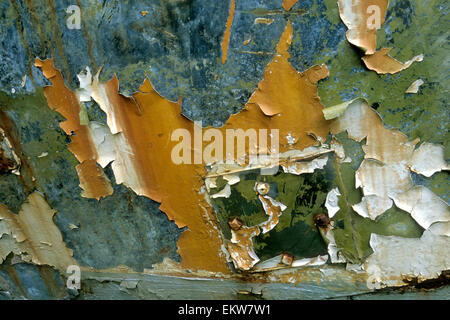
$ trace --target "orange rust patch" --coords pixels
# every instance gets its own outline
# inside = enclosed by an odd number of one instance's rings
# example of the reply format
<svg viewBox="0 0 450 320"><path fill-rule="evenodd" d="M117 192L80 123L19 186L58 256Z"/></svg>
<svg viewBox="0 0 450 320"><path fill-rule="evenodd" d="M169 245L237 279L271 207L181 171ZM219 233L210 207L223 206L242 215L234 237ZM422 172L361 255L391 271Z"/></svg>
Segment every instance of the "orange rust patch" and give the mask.
<svg viewBox="0 0 450 320"><path fill-rule="evenodd" d="M244 270L248 270L252 268L259 260L254 251L252 238L260 234L260 230L258 226L246 227L248 226L243 226L237 230L231 230L232 236L232 240L227 242L227 248L232 258L236 268Z"/></svg>
<svg viewBox="0 0 450 320"><path fill-rule="evenodd" d="M227 57L228 48L230 39L232 22L233 22L235 9L235 0L231 0L230 9L229 8L229 13L226 24L226 28L224 36L222 43L222 64L225 64Z"/></svg>
<svg viewBox="0 0 450 320"><path fill-rule="evenodd" d="M287 11L288 11L299 1L297 0L283 0L282 7Z"/></svg>
<svg viewBox="0 0 450 320"><path fill-rule="evenodd" d="M98 157L97 152L92 140L88 127L80 124L80 103L75 93L66 87L61 73L55 69L52 59L40 60L38 57L35 62L36 66L41 68L45 77L51 81L53 85L44 87L44 94L48 104L51 109L57 111L67 120L60 123L60 127L64 130L65 133L71 137L71 142L68 146L69 149L75 156L80 163L89 160L94 160ZM84 176L79 176L81 185L84 190L83 197L98 199L112 194L112 188L109 182L103 174L99 175L91 176L92 170L83 170Z"/></svg>

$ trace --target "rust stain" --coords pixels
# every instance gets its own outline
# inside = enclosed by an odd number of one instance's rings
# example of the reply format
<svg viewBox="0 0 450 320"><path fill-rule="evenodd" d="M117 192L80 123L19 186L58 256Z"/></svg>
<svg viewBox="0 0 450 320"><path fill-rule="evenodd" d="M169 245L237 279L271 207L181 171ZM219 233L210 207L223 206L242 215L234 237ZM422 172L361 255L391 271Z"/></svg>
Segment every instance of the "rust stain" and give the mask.
<svg viewBox="0 0 450 320"><path fill-rule="evenodd" d="M91 61L94 68L95 69L97 69L97 64L92 51L93 43L93 41L89 34L87 29L84 23L82 23L83 38L87 39L87 44L88 54L90 61ZM83 7L81 1L82 0L76 0L78 7L82 8ZM83 15L81 15L81 20L83 17Z"/></svg>
<svg viewBox="0 0 450 320"><path fill-rule="evenodd" d="M282 6L284 10L288 11L299 1L297 0L283 0Z"/></svg>
<svg viewBox="0 0 450 320"><path fill-rule="evenodd" d="M59 24L57 14L52 0L48 0L48 7L50 12L49 15L51 21L53 32L53 37L52 42L56 43L56 46L58 50L61 60L64 65L64 68L67 76L70 80L71 74L70 69L67 58L65 55L64 47L62 41L62 32L59 26Z"/></svg>
<svg viewBox="0 0 450 320"><path fill-rule="evenodd" d="M41 48L44 56L46 56L46 50L47 52L46 45L46 41L45 36L42 31L41 24L40 24L38 16L32 2L32 0L25 0L24 6L26 6L26 10L29 14L30 12L33 27L36 28L39 36ZM53 51L53 55L54 57L54 53Z"/></svg>
<svg viewBox="0 0 450 320"><path fill-rule="evenodd" d="M233 22L235 10L235 0L231 0L230 9L229 8L229 13L226 24L226 28L224 36L222 43L222 64L226 64L225 63L227 59L228 48L230 39L231 31L231 27Z"/></svg>
<svg viewBox="0 0 450 320"><path fill-rule="evenodd" d="M179 253L182 258L182 266L186 268L209 270L219 272L230 272L224 259L219 253L221 242L217 230L209 225L215 220L212 209L198 192L203 184L201 177L204 171L202 164L195 165L185 164L180 165L174 164L171 158L171 151L176 143L170 140L170 135L175 129L184 128L193 135L194 123L181 115L181 106L179 102L172 102L161 97L153 88L147 78L132 99L125 97L118 93L118 79L114 78L104 84L94 82L92 96L106 112L109 126L120 147L125 147L130 150L124 153L127 158L126 167L122 165L119 171L115 171L117 181L117 172L121 173L124 180L130 179L127 172L134 172L137 181L129 182L134 191L161 203L161 210L180 227L188 226L188 230L183 233L178 241ZM53 83L53 87L46 87L44 92L51 108L59 112L68 119L61 127L68 133L75 131L74 141L68 146L82 164L76 169L80 174L80 183L86 182L90 185L84 192L104 188L104 195L108 195L109 183L104 182L94 161L99 158L87 126L79 125L79 103L75 94L65 87L60 72L55 70L51 60L37 60L36 65L41 67L45 76ZM85 178L84 172L90 173Z"/></svg>
<svg viewBox="0 0 450 320"><path fill-rule="evenodd" d="M11 143L7 137L3 129L0 126L0 174L3 173L13 172L14 173L19 174L20 160L15 153Z"/></svg>
<svg viewBox="0 0 450 320"><path fill-rule="evenodd" d="M68 147L82 165L84 161L91 160L96 160L98 155L92 140L88 125L80 125L80 103L75 93L65 86L61 73L54 68L53 59L41 60L38 57L35 62L36 66L41 68L45 77L51 81L53 85L44 87L44 91L49 107L62 115L67 120L59 124L64 132L71 137L71 142ZM82 188L85 190L84 196L98 199L112 194L112 188L108 180L99 177L97 167L90 165L83 165L78 172Z"/></svg>
<svg viewBox="0 0 450 320"><path fill-rule="evenodd" d="M269 219L259 226L263 229L263 233L269 232L271 230L277 225L279 221L279 217L281 216L282 212L282 210L280 206L275 205L270 197L259 195L258 197L261 202L262 203L264 208L267 208L266 213L269 217Z"/></svg>
<svg viewBox="0 0 450 320"><path fill-rule="evenodd" d="M352 44L362 49L365 55L362 58L367 68L375 71L379 74L384 74L388 73L393 74L401 71L409 67L414 62L423 60L423 54L419 55L404 63L398 61L388 55L391 48L383 48L376 52L376 41L377 31L385 21L385 16L389 0L338 0L339 11L341 19L348 28L346 35L348 41Z"/></svg>
<svg viewBox="0 0 450 320"><path fill-rule="evenodd" d="M28 194L36 188L36 182L34 179L34 174L33 169L29 163L27 158L23 153L18 132L16 127L14 123L5 111L0 110L0 131L3 131L4 138L8 141L11 146L11 151L19 158L14 160L18 163L20 163L20 167L13 173L20 173L19 177Z"/></svg>
<svg viewBox="0 0 450 320"><path fill-rule="evenodd" d="M16 19L15 21L18 33L19 33L21 41L23 45L26 50L28 58L29 57L31 57L31 53L30 49L27 44L23 33L23 25L21 17L19 11L17 7L17 3L13 0L11 0L11 3L16 13ZM27 73L30 77L30 78L33 82L34 80L31 68L31 60L29 60L27 64Z"/></svg>

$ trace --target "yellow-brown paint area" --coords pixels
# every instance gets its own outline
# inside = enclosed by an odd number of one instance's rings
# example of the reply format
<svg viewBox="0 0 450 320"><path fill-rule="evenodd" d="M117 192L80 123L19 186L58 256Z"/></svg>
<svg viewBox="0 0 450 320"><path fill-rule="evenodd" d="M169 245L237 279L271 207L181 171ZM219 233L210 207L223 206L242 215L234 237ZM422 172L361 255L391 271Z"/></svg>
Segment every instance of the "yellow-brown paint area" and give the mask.
<svg viewBox="0 0 450 320"><path fill-rule="evenodd" d="M263 233L265 233L271 230L278 224L282 211L280 206L273 205L272 201L268 198L265 197L261 195L258 195L259 200L264 204L264 208L267 208L266 214L269 216L268 220L259 225L263 231Z"/></svg>
<svg viewBox="0 0 450 320"><path fill-rule="evenodd" d="M119 134L123 134L131 150L132 167L137 173L142 194L161 203L161 210L180 227L188 226L188 230L183 233L179 240L178 245L183 267L191 269L200 269L226 273L229 270L223 257L219 254L221 243L217 230L208 224L214 221L212 208L208 205L199 191L203 183L201 176L204 170L202 165L175 165L171 159L171 151L175 143L170 140L170 135L175 129L184 128L193 133L193 123L181 115L181 107L179 103L171 102L161 97L146 79L132 100L119 94L117 77L102 85L107 97L114 127L119 128ZM60 73L55 69L50 59L36 64L43 67L44 75L50 79L55 86L46 88L46 97L50 106L59 112L74 123L69 129L77 132L76 144L70 144L71 151L76 153L78 159L83 162L77 169L80 175L80 182L90 185L100 185L102 175L95 162L96 152L90 135L85 126L79 126L79 105L75 94L65 87ZM92 165L96 170L89 170Z"/></svg>
<svg viewBox="0 0 450 320"><path fill-rule="evenodd" d="M225 63L227 59L228 48L231 34L231 27L233 22L235 9L235 0L231 0L229 11L229 13L226 24L226 29L224 35L224 39L223 37L221 48L222 46L222 64L226 64Z"/></svg>
<svg viewBox="0 0 450 320"><path fill-rule="evenodd" d="M289 62L289 56L288 49L292 41L292 25L288 22L277 46L277 53L273 59L268 65L264 74L264 79L259 83L257 88L241 112L231 116L224 126L220 129L225 136L227 129L256 129L259 138L259 129L275 129L279 130L280 143L279 148L279 153L293 149L303 149L309 146L318 144L317 138L325 140L329 130L328 122L324 118L316 84L319 80L328 76L328 70L325 65L314 66L301 73L295 70ZM290 134L295 140L294 145L289 145L285 139Z"/></svg>
<svg viewBox="0 0 450 320"><path fill-rule="evenodd" d="M297 0L283 0L282 4L283 10L284 8L287 12L288 11L299 1Z"/></svg>
<svg viewBox="0 0 450 320"><path fill-rule="evenodd" d="M187 226L187 230L183 232L177 244L181 260L181 267L193 270L205 270L226 273L230 272L221 248L223 243L213 208L208 204L201 192L206 174L204 164L175 164L172 159L172 150L180 141L172 141L171 136L176 129L185 129L194 137L194 123L181 114L181 102L172 102L160 96L147 78L131 99L119 94L119 80L115 77L102 85L94 80L92 87L92 96L107 114L109 127L113 137L121 137L122 146L115 145L117 154L121 152L120 146L128 147L126 164L131 168L122 168L122 173L135 172L137 181L127 185L127 179L134 179L123 174L123 182L136 192L161 203L160 209L181 228ZM295 149L299 149L318 144L318 140L324 140L329 130L328 123L324 118L316 84L320 80L329 75L326 66L314 66L302 73L297 72L288 61L289 55L287 51L292 41L292 25L288 22L277 47L277 54L267 67L264 77L242 112L231 117L222 128L217 128L225 138L227 129L255 129L259 135L258 129L277 129L280 134L280 152ZM36 65L42 67L45 76L51 80L54 86L46 88L46 97L50 107L72 121L68 133L72 131L78 132L69 146L83 166L78 169L81 183L98 184L102 177L100 170L91 170L85 181L83 176L84 166L97 166L98 154L87 126L79 125L79 103L76 95L64 86L61 74L55 69L51 60L37 61ZM295 144L289 144L284 140L288 134L295 138ZM193 146L190 150L191 160L201 150L195 150ZM202 147L206 146L208 142L202 141Z"/></svg>
<svg viewBox="0 0 450 320"><path fill-rule="evenodd" d="M400 62L389 55L391 48L383 48L373 54L361 57L368 69L373 70L380 74L387 74L385 73L393 74L401 71L407 68L414 62L419 62L423 60L423 55L419 55L404 63Z"/></svg>
<svg viewBox="0 0 450 320"><path fill-rule="evenodd" d="M51 81L52 85L44 88L44 94L46 97L49 107L62 115L67 120L60 123L60 127L72 139L68 146L69 149L75 156L80 163L77 167L77 171L80 179L80 185L84 191L84 196L98 199L112 194L113 190L108 179L103 174L99 174L100 169L93 160L97 159L97 153L89 132L89 128L85 125L80 125L80 103L75 93L74 93L65 86L61 73L55 69L52 59L40 60L38 57L35 62L36 66L41 68L45 77Z"/></svg>

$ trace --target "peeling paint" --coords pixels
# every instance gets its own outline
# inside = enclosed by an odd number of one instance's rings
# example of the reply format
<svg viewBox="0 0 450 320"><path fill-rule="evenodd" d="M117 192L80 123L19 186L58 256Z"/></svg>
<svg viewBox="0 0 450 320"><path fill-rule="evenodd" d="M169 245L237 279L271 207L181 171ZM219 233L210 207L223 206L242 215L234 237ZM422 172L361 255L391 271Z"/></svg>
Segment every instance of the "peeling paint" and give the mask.
<svg viewBox="0 0 450 320"><path fill-rule="evenodd" d="M12 145L5 133L5 131L0 127L0 173L5 173L10 172L14 174L19 175L20 174L19 170L21 162L19 158L14 150Z"/></svg>
<svg viewBox="0 0 450 320"><path fill-rule="evenodd" d="M377 29L384 23L386 10L388 6L388 0L372 0L368 1L362 0L338 0L339 13L342 20L348 28L346 35L347 38L350 43L362 49L367 54L374 54L376 49L376 43Z"/></svg>
<svg viewBox="0 0 450 320"><path fill-rule="evenodd" d="M63 240L61 233L53 221L53 217L56 212L50 208L40 193L36 191L29 196L26 202L22 204L21 211L16 215L12 213L2 204L0 204L0 224L3 230L0 240L0 253L2 261L10 251L21 256L22 260L40 265L48 265L53 266L64 273L69 265L77 265L76 261L72 258L72 250L68 249ZM8 235L5 239L5 234Z"/></svg>
<svg viewBox="0 0 450 320"><path fill-rule="evenodd" d="M367 259L365 268L370 276L367 283L370 288L380 288L390 286L404 286L407 282L408 278L417 278L419 282L428 279L437 278L443 270L448 270L450 267L450 238L448 237L434 234L426 230L420 239L408 239L400 237L390 236L383 236L372 234L370 244L375 252Z"/></svg>
<svg viewBox="0 0 450 320"><path fill-rule="evenodd" d="M328 215L331 219L340 209L338 203L338 197L342 195L341 194L338 188L334 188L327 194L325 206L326 207L328 212Z"/></svg>
<svg viewBox="0 0 450 320"><path fill-rule="evenodd" d="M418 93L419 89L420 86L424 84L424 81L421 79L417 79L419 80L416 80L406 89L405 93Z"/></svg>
<svg viewBox="0 0 450 320"><path fill-rule="evenodd" d="M226 24L226 29L224 35L224 39L223 37L221 48L222 46L222 64L226 64L225 63L227 59L229 42L230 42L231 31L231 27L233 22L235 10L235 0L231 0L230 5L229 12Z"/></svg>
<svg viewBox="0 0 450 320"><path fill-rule="evenodd" d="M368 69L373 70L380 74L387 74L385 73L394 74L408 68L415 62L422 62L424 57L423 54L418 55L403 63L393 58L389 54L391 48L383 48L373 54L361 57Z"/></svg>
<svg viewBox="0 0 450 320"><path fill-rule="evenodd" d="M60 123L60 126L67 135L71 137L71 142L68 146L69 150L74 154L80 163L77 169L80 176L80 186L84 191L82 196L99 199L110 195L113 191L109 181L95 164L97 154L90 135L88 126L81 124L80 117L80 101L77 95L68 89L65 85L61 73L55 69L52 59L42 60L36 58L35 65L41 68L45 77L51 81L53 85L44 88L44 93L47 99L48 104L51 109L56 111L66 118L66 121ZM81 81L84 86L84 78Z"/></svg>
<svg viewBox="0 0 450 320"><path fill-rule="evenodd" d="M423 142L418 148L414 150L410 164L410 169L415 172L419 174L423 175L427 177L431 177L434 173L439 172L444 170L446 171L450 170L450 166L448 164L445 160L444 155L444 149L442 145L438 145L426 142Z"/></svg>

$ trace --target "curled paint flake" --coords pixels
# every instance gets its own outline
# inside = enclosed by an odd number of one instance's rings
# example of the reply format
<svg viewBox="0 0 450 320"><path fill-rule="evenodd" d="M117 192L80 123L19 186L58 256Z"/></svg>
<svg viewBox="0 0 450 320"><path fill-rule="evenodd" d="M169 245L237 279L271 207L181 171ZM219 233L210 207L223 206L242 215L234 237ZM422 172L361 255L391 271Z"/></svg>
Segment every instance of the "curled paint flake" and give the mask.
<svg viewBox="0 0 450 320"><path fill-rule="evenodd" d="M390 74L394 74L408 68L415 62L419 62L423 61L423 54L418 55L409 60L404 63L400 62L389 55L391 48L383 48L373 54L364 56L362 59L368 69L376 71L379 74L384 74L388 73Z"/></svg>
<svg viewBox="0 0 450 320"><path fill-rule="evenodd" d="M41 68L45 77L51 81L53 85L44 87L44 91L49 107L62 115L67 120L60 123L60 126L71 139L71 143L67 146L80 163L77 167L80 181L80 185L83 190L82 197L101 199L113 193L112 187L103 172L100 173L95 163L98 156L89 128L86 122L90 121L79 116L83 115L80 98L88 102L88 97L91 93L90 83L91 79L90 70L86 69L86 75L79 75L79 80L82 87L78 93L71 92L65 85L61 73L55 69L52 59L42 60L37 58L35 62L36 66ZM88 160L90 163L83 163Z"/></svg>
<svg viewBox="0 0 450 320"><path fill-rule="evenodd" d="M305 258L296 260L295 261L293 255L282 254L266 260L258 262L253 268L252 272L264 272L276 270L283 269L291 267L302 267L317 266L324 265L328 259L328 255L320 255L315 257L309 258ZM286 257L288 257L288 261L286 261Z"/></svg>
<svg viewBox="0 0 450 320"><path fill-rule="evenodd" d="M328 255L319 255L319 256L311 258L306 258L298 260L293 261L292 266L293 267L297 267L314 266L318 266L323 265L327 262L328 258Z"/></svg>
<svg viewBox="0 0 450 320"><path fill-rule="evenodd" d="M254 24L264 24L269 25L274 22L274 19L268 18L263 18L259 17L254 20Z"/></svg>
<svg viewBox="0 0 450 320"><path fill-rule="evenodd" d="M323 169L326 164L328 160L328 155L324 155L320 156L310 161L288 161L282 165L283 170L285 173L289 173L293 174L298 175L305 173L312 173L317 169Z"/></svg>
<svg viewBox="0 0 450 320"><path fill-rule="evenodd" d="M326 206L328 213L328 215L331 219L340 209L338 204L339 200L338 197L342 195L337 187L328 192L328 193L326 197L325 208Z"/></svg>
<svg viewBox="0 0 450 320"><path fill-rule="evenodd" d="M446 221L448 222L436 222L431 225L430 226L427 230L435 235L446 235L444 236L450 237L450 222Z"/></svg>
<svg viewBox="0 0 450 320"><path fill-rule="evenodd" d="M446 222L450 221L450 211L447 204L430 190L422 186L416 186L398 195L394 199L396 206L405 211L410 212L411 216L425 229L428 229L434 222Z"/></svg>
<svg viewBox="0 0 450 320"><path fill-rule="evenodd" d="M422 168L417 171L429 174L439 167L444 167L443 152L441 148L426 143L422 149L413 150L419 140L409 141L406 136L397 130L389 129L384 127L380 116L362 99L357 99L348 105L344 113L339 117L332 120L331 129L332 134L347 131L350 138L357 141L366 138L366 144L362 147L365 154L365 158L355 174L355 188L361 187L365 197L360 204L355 205L354 208L360 215L374 219L392 206L392 199L397 207L410 213L413 218L426 230L435 221L449 221L449 210L447 204L425 187L414 185L410 176L410 168ZM433 159L427 164L428 159L423 158L426 151L432 151Z"/></svg>
<svg viewBox="0 0 450 320"><path fill-rule="evenodd" d="M323 109L323 113L326 120L330 120L338 117L344 113L348 106L356 100L358 99L354 99L352 100L343 102L343 103L329 107Z"/></svg>
<svg viewBox="0 0 450 320"><path fill-rule="evenodd" d="M421 79L419 79L415 81L406 89L405 93L418 93L419 87L425 82Z"/></svg>
<svg viewBox="0 0 450 320"><path fill-rule="evenodd" d="M227 181L229 185L233 185L239 182L240 180L240 178L238 174L227 174L229 175L224 175L223 178L224 179Z"/></svg>
<svg viewBox="0 0 450 320"><path fill-rule="evenodd" d="M439 172L443 170L450 170L450 167L447 163L444 158L444 147L440 145L424 142L415 150L412 156L410 167L411 170L419 174L423 175L427 177L431 177L434 173Z"/></svg>

